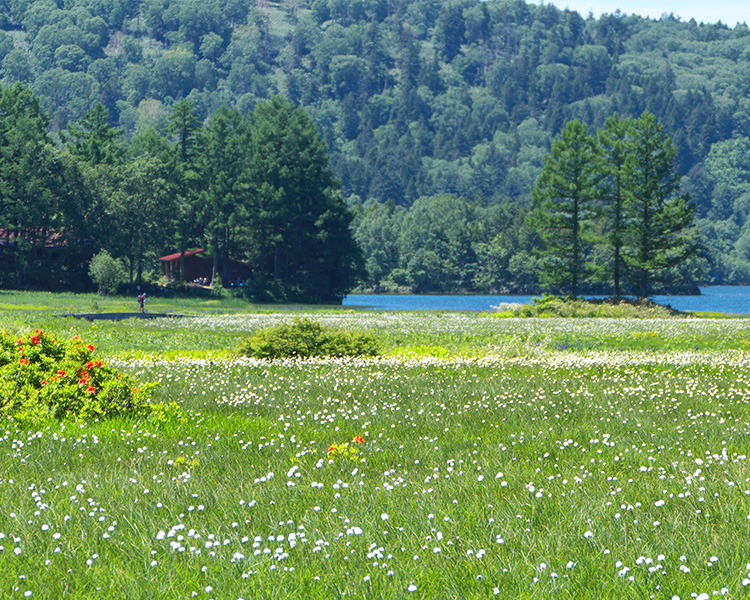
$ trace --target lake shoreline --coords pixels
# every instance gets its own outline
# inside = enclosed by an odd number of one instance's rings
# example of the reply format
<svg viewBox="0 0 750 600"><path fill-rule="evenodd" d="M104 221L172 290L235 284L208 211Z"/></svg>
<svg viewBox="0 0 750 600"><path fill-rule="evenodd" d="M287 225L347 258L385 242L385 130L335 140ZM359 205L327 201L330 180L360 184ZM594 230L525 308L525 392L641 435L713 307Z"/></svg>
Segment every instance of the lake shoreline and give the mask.
<svg viewBox="0 0 750 600"><path fill-rule="evenodd" d="M343 299L342 308L359 308L377 310L395 310L399 311L418 310L457 311L490 311L504 303L517 303L526 304L532 302L534 295L436 294L350 294ZM701 295L655 295L648 298L655 302L681 311L701 313L723 313L735 315L750 314L750 286L705 286L700 289ZM584 295L583 298L603 298L608 296Z"/></svg>

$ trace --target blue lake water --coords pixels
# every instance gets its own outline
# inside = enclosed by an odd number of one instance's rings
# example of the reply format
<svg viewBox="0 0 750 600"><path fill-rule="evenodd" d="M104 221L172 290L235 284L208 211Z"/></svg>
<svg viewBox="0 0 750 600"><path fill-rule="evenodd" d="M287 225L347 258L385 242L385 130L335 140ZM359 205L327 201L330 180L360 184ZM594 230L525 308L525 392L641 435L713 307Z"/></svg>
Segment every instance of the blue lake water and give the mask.
<svg viewBox="0 0 750 600"><path fill-rule="evenodd" d="M496 306L502 303L530 303L533 296L465 295L375 295L353 294L346 297L343 302L343 306L352 306L365 307L380 310L427 310L472 311L492 310ZM702 296L654 296L653 299L660 304L668 304L679 310L736 313L750 314L750 286L709 286L701 288Z"/></svg>

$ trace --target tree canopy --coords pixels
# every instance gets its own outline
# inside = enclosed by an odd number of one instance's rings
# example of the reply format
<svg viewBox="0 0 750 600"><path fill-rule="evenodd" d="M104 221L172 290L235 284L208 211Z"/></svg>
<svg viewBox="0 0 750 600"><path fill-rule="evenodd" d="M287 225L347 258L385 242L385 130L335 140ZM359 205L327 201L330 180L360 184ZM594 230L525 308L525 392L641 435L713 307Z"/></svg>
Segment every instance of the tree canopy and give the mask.
<svg viewBox="0 0 750 600"><path fill-rule="evenodd" d="M76 140L69 152L92 161L118 162L117 152L159 152L177 143L177 111L189 101L194 125L185 123L176 211L197 224L204 216L195 212L206 195L194 186L199 165L188 156L199 143L192 126L207 127L222 106L249 118L260 105L279 95L309 115L328 151L330 173L340 181L340 195L352 206L377 202L409 210L418 199L451 195L476 208L474 218L482 220L485 208L513 205L516 212L529 211L532 191L553 142L570 121L578 120L591 132L602 129L612 114L636 120L646 110L655 116L676 149L674 168L683 175L681 188L691 196L709 260L693 274L706 283L750 283L750 237L744 216L745 195L742 186L722 177L722 155L738 152L750 136L745 60L750 50L750 30L744 25L684 22L671 14L655 20L617 12L596 17L520 0L414 0L402 3L343 0L284 2L165 0L67 0L63 2L16 0L0 4L0 77L5 88L19 82L31 89L59 151L59 139ZM504 288L529 279L526 275L510 275L506 265L533 265L526 244L492 250L480 232L492 227L474 226L474 254L488 283L488 265L503 256ZM608 250L601 246L595 251L610 254L619 280L625 277L625 257L618 251L618 233L611 233ZM98 158L99 146L109 144L94 134L104 118L115 134L109 156ZM204 241L199 231L181 230L179 247ZM387 285L413 286L398 270ZM599 279L615 277L602 267Z"/></svg>
<svg viewBox="0 0 750 600"><path fill-rule="evenodd" d="M149 129L126 148L121 142L121 132L106 123L107 109L100 104L63 135L64 149L56 148L46 130L47 120L29 89L18 84L0 90L0 240L5 247L0 265L0 277L5 270L5 283L23 287L29 270L42 282L53 261L71 259L67 247L88 247L88 260L100 249L128 265L130 285L144 286L147 271L154 280L158 257L178 250L183 257L189 246L204 246L213 258L212 283L220 276L226 285L229 261L242 262L250 278L233 282L257 296L325 301L339 300L355 283L361 272L361 256L350 229L352 217L339 192L339 184L329 170L327 149L308 113L278 97L259 104L250 119L231 107L222 107L204 126L199 122L189 101L176 102L167 123L168 141Z"/></svg>

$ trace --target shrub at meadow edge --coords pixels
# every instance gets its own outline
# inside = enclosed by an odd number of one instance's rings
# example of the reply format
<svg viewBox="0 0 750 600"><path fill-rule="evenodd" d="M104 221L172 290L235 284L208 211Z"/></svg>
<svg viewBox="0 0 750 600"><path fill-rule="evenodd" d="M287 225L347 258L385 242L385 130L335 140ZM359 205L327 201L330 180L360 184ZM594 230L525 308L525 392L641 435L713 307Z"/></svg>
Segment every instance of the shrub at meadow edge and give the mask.
<svg viewBox="0 0 750 600"><path fill-rule="evenodd" d="M263 359L328 356L338 357L375 356L380 353L380 346L371 333L358 331L336 330L322 325L312 320L304 318L296 318L293 323L282 323L276 326L258 331L245 341L239 349L239 353L246 356Z"/></svg>
<svg viewBox="0 0 750 600"><path fill-rule="evenodd" d="M69 342L60 341L40 330L17 337L5 331L0 334L0 416L11 417L22 422L39 423L50 417L83 421L103 417L148 415L153 408L149 400L154 384L139 385L132 379L117 372L117 370L94 359L94 346L86 343L77 335Z"/></svg>
<svg viewBox="0 0 750 600"><path fill-rule="evenodd" d="M543 294L543 296L533 298L531 303L526 304L514 303L504 303L495 308L499 311L492 316L501 318L518 317L530 318L535 317L600 318L638 318L645 319L683 317L689 317L689 313L679 311L668 305L664 306L650 300L633 299L624 297L616 298L594 298L590 299L561 297L550 294Z"/></svg>

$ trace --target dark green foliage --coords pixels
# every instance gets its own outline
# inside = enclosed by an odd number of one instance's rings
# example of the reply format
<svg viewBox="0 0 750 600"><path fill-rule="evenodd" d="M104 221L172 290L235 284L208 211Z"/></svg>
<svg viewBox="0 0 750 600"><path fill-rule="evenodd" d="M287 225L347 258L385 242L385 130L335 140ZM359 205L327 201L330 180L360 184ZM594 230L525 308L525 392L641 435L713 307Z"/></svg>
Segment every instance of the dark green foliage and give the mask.
<svg viewBox="0 0 750 600"><path fill-rule="evenodd" d="M251 196L248 181L252 173L250 156L247 150L250 143L250 124L238 110L222 107L207 126L201 130L199 143L203 149L198 164L199 179L203 182L200 193L204 238L213 256L212 281L218 274L226 282L226 272L218 273L219 260L226 266L241 223L247 216Z"/></svg>
<svg viewBox="0 0 750 600"><path fill-rule="evenodd" d="M624 256L631 282L640 297L645 299L651 292L653 283L668 281L671 269L697 253L698 247L698 235L695 227L694 206L689 196L679 194L680 177L676 170L676 149L652 114L644 113L633 125L633 137L626 160L628 175Z"/></svg>
<svg viewBox="0 0 750 600"><path fill-rule="evenodd" d="M154 154L166 156L170 167L170 180L176 192L174 213L172 217L175 229L175 240L182 255L179 271L179 278L183 280L184 266L184 254L191 244L199 244L202 233L200 214L206 209L201 204L201 193L205 187L201 177L201 150L200 141L201 125L193 104L185 98L174 104L167 128L167 132L172 138L173 144L170 148Z"/></svg>
<svg viewBox="0 0 750 600"><path fill-rule="evenodd" d="M454 196L445 195L431 198L419 198L403 218L398 244L401 257L401 266L404 270L407 283L414 292L446 292L457 289L471 289L476 261L472 244L474 222L476 218L473 208L464 201Z"/></svg>
<svg viewBox="0 0 750 600"><path fill-rule="evenodd" d="M614 297L621 297L621 282L624 277L624 266L623 249L625 242L625 232L627 220L626 209L629 172L627 159L629 151L628 147L632 133L631 119L620 119L616 114L606 120L604 128L599 131L599 142L603 155L602 169L604 175L600 183L599 196L601 203L601 214L604 219L605 239L605 247L602 271L604 280L612 280Z"/></svg>
<svg viewBox="0 0 750 600"><path fill-rule="evenodd" d="M311 319L296 319L291 323L285 323L257 332L244 342L239 351L241 355L265 359L321 357L325 356L340 357L375 356L380 353L379 344L372 334L361 331L339 330L324 326Z"/></svg>
<svg viewBox="0 0 750 600"><path fill-rule="evenodd" d="M534 236L525 223L527 209L510 202L487 206L482 206L451 195L419 198L408 210L391 204L371 202L357 206L354 224L355 238L362 248L367 272L364 289L379 292L421 292L538 293L537 259L532 256Z"/></svg>
<svg viewBox="0 0 750 600"><path fill-rule="evenodd" d="M71 153L93 166L103 163L112 164L119 162L124 152L122 140L122 131L116 128L112 128L109 123L109 112L101 103L96 103L93 107L78 124L71 124L62 137L66 141Z"/></svg>
<svg viewBox="0 0 750 600"><path fill-rule="evenodd" d="M82 257L73 255L77 234L81 232L89 199L86 190L78 187L79 173L75 164L70 162L51 142L46 131L48 119L29 90L18 83L10 87L0 88L0 228L2 232L4 250L0 264L0 277L5 285L20 287L29 285L55 288L59 283L55 276L64 274L73 263L68 260ZM52 244L49 237L52 232L58 233L56 243ZM66 224L66 231L60 230Z"/></svg>
<svg viewBox="0 0 750 600"><path fill-rule="evenodd" d="M543 283L560 288L574 297L578 294L579 284L586 278L591 242L589 231L595 216L594 205L597 194L597 187L602 178L602 166L601 151L595 139L587 133L585 125L575 120L569 122L560 137L556 139L547 157L545 166L532 192L533 208L529 218L531 227L539 233L543 243L541 251L541 278Z"/></svg>
<svg viewBox="0 0 750 600"><path fill-rule="evenodd" d="M327 149L309 115L280 97L274 97L270 102L259 104L253 114L253 127L250 139L252 170L250 203L247 210L249 230L258 267L257 279L262 288L270 280L287 296L321 300L338 299L354 285L362 269L360 253L349 230L352 217L341 197L338 184L328 167Z"/></svg>
<svg viewBox="0 0 750 600"><path fill-rule="evenodd" d="M139 140L131 154L143 154L143 132L167 137L178 146L174 125L188 105L202 129L224 105L247 117L264 101L280 93L311 116L327 149L329 173L340 181L341 195L409 207L419 198L453 194L478 207L512 201L525 211L552 140L574 118L594 132L614 113L633 119L647 109L655 115L676 147L676 169L687 175L685 185L699 209L700 225L713 256L710 273L714 281L750 282L750 261L742 216L725 212L738 193L715 179L705 161L715 146L750 136L745 70L750 41L747 27L681 22L673 18L654 20L618 13L588 19L552 6L500 0L415 0L405 3L336 1L250 3L240 0L145 0L139 4L122 0L68 0L64 2L13 0L1 4L0 75L5 86L20 81L30 86L48 118L49 131L84 129L98 102L108 111L106 122L127 141ZM153 142L149 152L173 166L178 208L168 250L211 245L217 252L252 259L253 243L236 217L218 240L203 233L212 213L197 213L202 191L189 178L198 172L197 163L169 162ZM509 247L510 254L481 242L483 267L470 278L478 289L500 289L528 277L509 264L528 265L529 247ZM594 258L600 280L625 284L625 269L618 268L616 235L609 239L610 248ZM345 282L326 281L327 295L336 295L353 280L347 274ZM302 293L308 284L290 286L278 270L269 278L281 280L288 293ZM98 161L94 147L81 154L85 140L78 140L69 151ZM503 275L488 279L489 263L497 264ZM329 224L343 231L348 220L336 217ZM427 256L419 263L426 267L435 263Z"/></svg>
<svg viewBox="0 0 750 600"><path fill-rule="evenodd" d="M620 297L620 278L625 274L630 284L630 289L644 299L651 295L653 283L665 284L680 274L679 268L698 251L698 242L693 205L688 195L679 195L680 176L676 172L676 149L651 113L646 112L632 123L612 117L600 133L600 143L586 134L585 127L576 121L570 122L554 144L533 193L533 209L529 216L529 225L538 232L542 240L542 282L577 296L578 283L586 279L587 258L594 243L599 240L600 260L611 267L615 296ZM595 226L599 232L598 236L586 235Z"/></svg>
<svg viewBox="0 0 750 600"><path fill-rule="evenodd" d="M69 342L63 342L44 332L37 330L17 337L7 332L0 333L0 416L13 418L21 422L38 424L49 418L87 421L106 417L148 415L151 408L149 401L152 384L138 386L135 381L94 358L95 347L87 344L77 336Z"/></svg>

